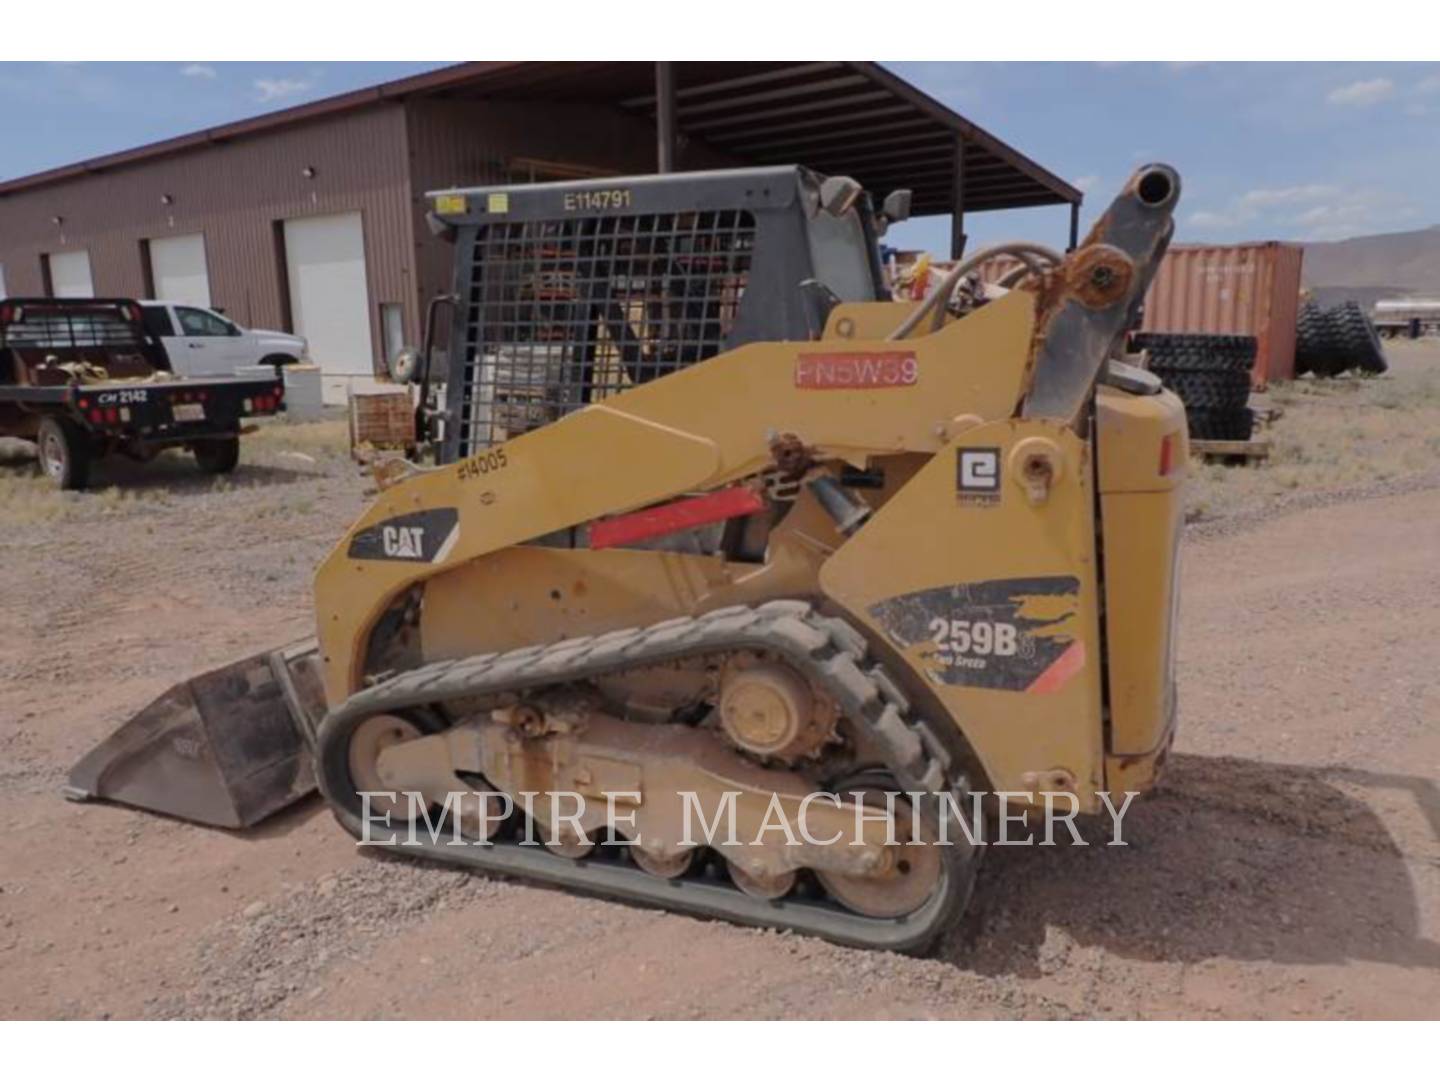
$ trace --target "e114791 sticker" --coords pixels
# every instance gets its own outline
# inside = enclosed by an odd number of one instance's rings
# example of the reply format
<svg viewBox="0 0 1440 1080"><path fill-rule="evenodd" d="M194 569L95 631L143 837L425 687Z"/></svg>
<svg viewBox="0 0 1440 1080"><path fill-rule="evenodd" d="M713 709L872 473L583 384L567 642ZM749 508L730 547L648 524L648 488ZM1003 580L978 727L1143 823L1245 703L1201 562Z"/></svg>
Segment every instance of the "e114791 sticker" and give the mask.
<svg viewBox="0 0 1440 1080"><path fill-rule="evenodd" d="M1084 646L1078 630L1079 580L1073 576L1057 575L996 580L936 587L886 599L870 607L870 613L901 649L916 650L932 676L944 684L1036 693L1056 692L1084 667Z"/></svg>

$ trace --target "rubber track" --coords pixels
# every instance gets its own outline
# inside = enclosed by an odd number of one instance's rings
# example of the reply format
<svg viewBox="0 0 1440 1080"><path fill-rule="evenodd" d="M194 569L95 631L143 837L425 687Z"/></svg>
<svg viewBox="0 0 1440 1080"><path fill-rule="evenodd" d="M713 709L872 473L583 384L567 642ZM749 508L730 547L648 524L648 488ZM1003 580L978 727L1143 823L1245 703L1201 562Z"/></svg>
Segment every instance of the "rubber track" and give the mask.
<svg viewBox="0 0 1440 1080"><path fill-rule="evenodd" d="M323 722L318 732L318 754L326 754L327 736L353 717L439 705L453 699L537 689L706 654L741 649L772 649L802 671L884 750L884 764L906 792L953 793L962 809L969 809L969 787L933 728L912 712L904 695L878 664L865 667L865 639L844 620L822 616L804 601L773 601L756 607L738 606L596 636L431 664L406 672L352 696ZM805 899L757 900L726 883L688 877L665 881L632 866L594 860L572 861L535 847L501 843L460 847L431 843L421 829L425 856L554 884L580 891L710 917L815 935L849 946L905 951L921 951L963 911L973 886L976 850L962 842L940 848L946 869L941 887L919 910L896 920L856 916L832 903ZM326 794L333 811L347 831L358 837L361 823ZM927 798L921 808L934 825L942 804ZM406 831L371 828L371 838L406 837Z"/></svg>

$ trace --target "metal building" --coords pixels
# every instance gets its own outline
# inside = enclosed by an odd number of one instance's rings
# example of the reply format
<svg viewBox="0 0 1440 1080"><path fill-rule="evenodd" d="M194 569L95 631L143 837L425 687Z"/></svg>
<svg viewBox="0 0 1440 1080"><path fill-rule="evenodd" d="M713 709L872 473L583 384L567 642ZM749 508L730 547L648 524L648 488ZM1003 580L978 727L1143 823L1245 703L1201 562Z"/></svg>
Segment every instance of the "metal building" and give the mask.
<svg viewBox="0 0 1440 1080"><path fill-rule="evenodd" d="M449 250L424 226L425 192L438 188L742 165L797 163L854 177L880 199L894 187L911 187L916 215L953 214L952 255L963 249L965 212L1069 203L1072 244L1082 194L1014 149L876 64L865 62L470 62L0 183L0 295L116 295L163 298L221 307L241 324L290 330L307 336L332 394L353 377L369 377L402 342L418 342L425 303L449 286Z"/></svg>

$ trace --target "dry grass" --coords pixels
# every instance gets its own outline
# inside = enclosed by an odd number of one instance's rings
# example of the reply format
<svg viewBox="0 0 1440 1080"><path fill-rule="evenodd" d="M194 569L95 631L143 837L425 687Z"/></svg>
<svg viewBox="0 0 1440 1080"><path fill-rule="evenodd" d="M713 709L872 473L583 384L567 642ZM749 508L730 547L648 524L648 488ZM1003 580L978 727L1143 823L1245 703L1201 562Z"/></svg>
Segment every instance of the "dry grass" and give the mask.
<svg viewBox="0 0 1440 1080"><path fill-rule="evenodd" d="M58 490L50 479L42 476L31 454L14 449L14 443L8 443L0 451L0 526L31 525L71 518L122 513L142 506L164 504L168 499L163 489L152 487L130 489L117 484L85 492L70 492Z"/></svg>
<svg viewBox="0 0 1440 1080"><path fill-rule="evenodd" d="M1318 381L1307 378L1275 386L1256 401L1283 411L1270 427L1256 431L1273 444L1269 459L1259 464L1235 466L1194 462L1188 496L1190 518L1212 517L1254 508L1296 491L1329 491L1399 478L1440 468L1440 343L1391 343L1386 347L1391 370L1379 378L1350 376Z"/></svg>
<svg viewBox="0 0 1440 1080"><path fill-rule="evenodd" d="M282 417L260 423L259 430L247 437L246 447L260 457L268 452L279 455L298 454L313 457L342 457L348 455L349 450L347 421L342 417L311 422L297 422Z"/></svg>
<svg viewBox="0 0 1440 1080"><path fill-rule="evenodd" d="M252 517L304 515L312 509L311 497L266 482L279 473L287 476L335 468L348 454L348 431L344 419L299 423L281 419L261 422L259 430L243 437L241 469L229 476L210 477L198 473L188 452L172 449L144 466L114 457L96 467L89 491L62 492L40 474L30 443L0 438L0 528L86 520L168 506L177 498L223 494L238 487L263 486L268 494L253 501Z"/></svg>

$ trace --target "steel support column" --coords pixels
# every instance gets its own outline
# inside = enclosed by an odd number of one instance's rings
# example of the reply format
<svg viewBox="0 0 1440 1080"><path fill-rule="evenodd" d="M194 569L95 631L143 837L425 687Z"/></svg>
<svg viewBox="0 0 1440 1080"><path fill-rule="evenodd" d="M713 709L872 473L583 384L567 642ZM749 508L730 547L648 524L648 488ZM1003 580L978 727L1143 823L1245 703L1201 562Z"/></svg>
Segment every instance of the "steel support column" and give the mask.
<svg viewBox="0 0 1440 1080"><path fill-rule="evenodd" d="M675 124L675 87L673 63L657 61L655 66L657 154L657 171L662 174L673 172L675 168L676 135Z"/></svg>
<svg viewBox="0 0 1440 1080"><path fill-rule="evenodd" d="M1079 222L1080 204L1078 201L1070 203L1069 243L1067 251L1073 251L1078 246L1079 234Z"/></svg>
<svg viewBox="0 0 1440 1080"><path fill-rule="evenodd" d="M956 135L952 197L951 259L957 260L963 257L966 241L964 230L965 152L966 143L964 137Z"/></svg>

